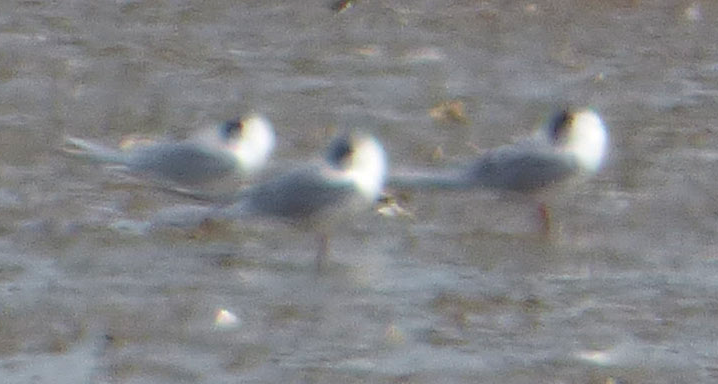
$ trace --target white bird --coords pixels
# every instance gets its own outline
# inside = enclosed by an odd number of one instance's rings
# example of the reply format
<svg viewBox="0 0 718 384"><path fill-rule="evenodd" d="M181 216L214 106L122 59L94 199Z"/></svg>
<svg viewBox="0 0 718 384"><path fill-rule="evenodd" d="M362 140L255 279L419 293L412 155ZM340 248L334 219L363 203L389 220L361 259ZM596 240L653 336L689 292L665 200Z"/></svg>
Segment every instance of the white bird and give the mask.
<svg viewBox="0 0 718 384"><path fill-rule="evenodd" d="M228 120L216 127L200 131L183 141L163 141L146 144L136 144L126 150L112 148L75 137L66 137L66 143L69 147L65 151L76 156L103 163L118 165L128 172L161 183L172 183L173 186L194 188L216 183L229 179L245 179L256 173L265 166L274 148L275 138L271 123L264 117L258 114L251 114L241 119Z"/></svg>
<svg viewBox="0 0 718 384"><path fill-rule="evenodd" d="M373 204L378 198L384 183L386 172L386 158L383 148L375 138L366 134L354 133L336 137L330 145L323 164L314 164L241 191L236 197L237 201L232 208L240 216L248 215L271 216L292 220L305 220L337 211L351 212L363 209Z"/></svg>
<svg viewBox="0 0 718 384"><path fill-rule="evenodd" d="M401 188L466 189L471 188L489 188L504 191L531 193L570 180L595 174L600 168L606 156L608 136L606 128L598 115L590 109L558 110L536 133L513 144L503 146L490 150L472 162L443 170L416 170L391 175L388 182L389 186Z"/></svg>
<svg viewBox="0 0 718 384"><path fill-rule="evenodd" d="M243 222L256 218L268 218L288 223L301 229L315 231L319 245L316 262L319 269L328 250L328 232L341 221L346 221L362 211L368 211L378 199L383 189L387 170L386 155L380 143L373 136L363 133L350 133L335 138L330 144L325 159L275 177L265 182L244 188L230 198L223 204L215 207L176 214L161 214L158 220L154 220L154 226L179 225L194 225L208 219L231 220Z"/></svg>
<svg viewBox="0 0 718 384"><path fill-rule="evenodd" d="M401 189L428 189L461 190L485 188L500 192L519 193L533 195L547 192L558 186L577 182L595 174L601 167L606 157L608 138L607 129L598 115L590 109L568 110L556 111L538 131L514 144L501 146L490 150L471 162L439 170L415 170L391 175L388 182L389 186ZM543 225L544 232L551 232L551 222L550 211L544 203L540 203L539 210Z"/></svg>

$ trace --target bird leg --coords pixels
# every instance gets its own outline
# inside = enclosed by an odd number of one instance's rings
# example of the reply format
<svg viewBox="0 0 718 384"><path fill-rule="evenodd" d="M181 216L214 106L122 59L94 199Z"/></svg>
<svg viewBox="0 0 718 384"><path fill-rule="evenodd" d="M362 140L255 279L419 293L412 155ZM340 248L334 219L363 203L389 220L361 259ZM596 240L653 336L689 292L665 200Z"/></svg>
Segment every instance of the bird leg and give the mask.
<svg viewBox="0 0 718 384"><path fill-rule="evenodd" d="M329 253L329 242L328 235L324 232L318 232L316 236L317 248L317 252L315 261L316 263L316 269L318 273L321 273Z"/></svg>

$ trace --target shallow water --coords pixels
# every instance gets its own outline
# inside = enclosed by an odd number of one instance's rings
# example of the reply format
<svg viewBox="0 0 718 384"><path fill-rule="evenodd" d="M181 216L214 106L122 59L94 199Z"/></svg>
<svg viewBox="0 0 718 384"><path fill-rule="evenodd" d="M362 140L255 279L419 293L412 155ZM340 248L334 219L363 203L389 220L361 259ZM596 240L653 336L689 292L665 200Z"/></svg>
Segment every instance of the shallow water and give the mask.
<svg viewBox="0 0 718 384"><path fill-rule="evenodd" d="M712 383L718 377L716 218L718 207L713 164L718 157L715 114L718 89L718 4L708 1L523 2L519 1L361 1L337 15L326 2L217 1L77 2L6 1L0 4L0 307L0 375L6 383L154 382L423 383L446 382ZM223 120L251 109L267 114L278 132L277 162L284 164L312 159L327 143L332 132L351 127L369 128L383 141L394 166L439 165L468 158L478 150L506 143L524 134L554 106L568 103L595 107L610 128L612 150L609 163L598 176L581 185L549 195L554 221L551 236L541 234L534 200L480 193L413 193L403 203L414 219L366 214L334 232L328 266L320 276L315 272L313 235L278 224L222 225L204 230L141 234L124 225L184 200L122 178L115 172L63 156L58 150L65 133L112 143L131 133L183 135L197 126ZM432 119L430 109L446 99L462 101L469 124ZM238 316L233 326L217 325L215 315L222 308Z"/></svg>

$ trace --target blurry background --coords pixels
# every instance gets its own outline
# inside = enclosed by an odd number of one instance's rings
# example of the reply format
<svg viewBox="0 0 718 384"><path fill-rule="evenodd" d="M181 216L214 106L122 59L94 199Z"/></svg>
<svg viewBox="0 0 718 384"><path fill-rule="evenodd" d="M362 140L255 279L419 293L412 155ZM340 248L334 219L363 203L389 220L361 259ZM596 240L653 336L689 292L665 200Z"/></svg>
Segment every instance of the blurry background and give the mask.
<svg viewBox="0 0 718 384"><path fill-rule="evenodd" d="M422 1L362 0L344 5L325 1L7 1L0 2L0 377L4 383L436 383L685 383L714 382L718 373L718 265L715 240L718 209L715 174L718 79L718 3L711 1ZM361 126L379 135L394 166L441 165L473 157L477 151L506 143L527 133L554 107L566 104L595 107L610 128L612 152L604 171L587 183L550 197L555 228L548 238L538 229L535 200L480 193L416 193L403 198L414 219L383 217L375 213L355 218L333 235L328 270L319 276L314 269L313 236L278 224L219 226L200 231L141 233L122 223L145 219L158 209L184 201L59 153L63 135L89 137L113 145L130 133L182 136L193 129L253 110L266 114L278 133L277 163L300 163L318 155L334 131ZM432 109L451 100L465 112L442 114ZM217 322L216 313L223 309L238 316L235 324Z"/></svg>

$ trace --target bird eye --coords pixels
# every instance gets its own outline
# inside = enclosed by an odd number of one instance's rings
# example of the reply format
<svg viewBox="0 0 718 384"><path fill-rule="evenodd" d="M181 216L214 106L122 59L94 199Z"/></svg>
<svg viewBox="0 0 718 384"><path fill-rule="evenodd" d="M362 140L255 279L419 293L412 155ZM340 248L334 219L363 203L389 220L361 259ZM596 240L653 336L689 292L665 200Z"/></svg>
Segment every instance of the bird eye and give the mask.
<svg viewBox="0 0 718 384"><path fill-rule="evenodd" d="M222 128L221 133L224 139L230 139L237 136L241 133L243 126L242 121L238 119L233 119L225 122Z"/></svg>
<svg viewBox="0 0 718 384"><path fill-rule="evenodd" d="M343 135L342 137L335 139L329 149L328 158L329 163L336 166L341 165L342 162L352 154L352 148L349 141L349 137Z"/></svg>
<svg viewBox="0 0 718 384"><path fill-rule="evenodd" d="M558 141L565 135L571 120L571 115L568 109L563 109L558 111L550 118L549 123L549 132L550 138L554 141Z"/></svg>

